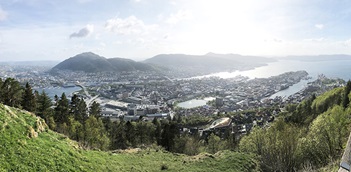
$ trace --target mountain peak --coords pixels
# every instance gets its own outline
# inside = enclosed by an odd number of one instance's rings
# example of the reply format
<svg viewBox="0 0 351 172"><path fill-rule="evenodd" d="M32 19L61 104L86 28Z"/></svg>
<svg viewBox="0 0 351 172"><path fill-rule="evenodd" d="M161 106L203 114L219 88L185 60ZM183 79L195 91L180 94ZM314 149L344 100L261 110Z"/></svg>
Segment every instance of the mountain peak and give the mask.
<svg viewBox="0 0 351 172"><path fill-rule="evenodd" d="M53 73L60 70L81 71L90 73L99 72L120 72L125 71L142 70L140 71L152 70L153 68L149 65L138 62L136 62L132 60L120 58L114 58L108 59L91 52L85 52L65 60L54 67L51 71Z"/></svg>

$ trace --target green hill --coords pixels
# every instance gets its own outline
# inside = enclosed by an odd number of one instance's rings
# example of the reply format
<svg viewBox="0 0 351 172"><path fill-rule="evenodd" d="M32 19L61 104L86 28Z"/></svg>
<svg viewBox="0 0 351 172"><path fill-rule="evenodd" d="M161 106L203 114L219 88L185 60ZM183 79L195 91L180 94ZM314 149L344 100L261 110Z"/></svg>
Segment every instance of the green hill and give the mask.
<svg viewBox="0 0 351 172"><path fill-rule="evenodd" d="M169 171L258 171L259 167L256 158L253 154L247 154L228 151L219 152L213 155L209 154L202 154L195 156L188 156L180 154L175 154L167 152L160 148L138 149L126 150L122 151L106 152L95 150L85 150L79 147L77 142L70 140L65 136L52 131L48 128L43 120L28 112L0 104L0 171L158 171L162 170Z"/></svg>
<svg viewBox="0 0 351 172"><path fill-rule="evenodd" d="M119 58L110 58L108 59L104 57L98 55L91 52L86 52L77 55L68 59L67 59L53 67L50 72L54 75L57 71L64 70L77 71L81 71L89 73L102 72L115 72L136 71L154 71L155 69L151 65L138 62L129 59Z"/></svg>

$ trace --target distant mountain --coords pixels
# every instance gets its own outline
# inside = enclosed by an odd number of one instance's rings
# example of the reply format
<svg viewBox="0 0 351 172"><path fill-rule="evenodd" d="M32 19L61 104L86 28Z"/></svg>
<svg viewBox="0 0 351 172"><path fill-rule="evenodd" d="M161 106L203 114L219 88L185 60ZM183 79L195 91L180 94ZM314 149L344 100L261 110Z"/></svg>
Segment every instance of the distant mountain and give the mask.
<svg viewBox="0 0 351 172"><path fill-rule="evenodd" d="M58 64L60 62L56 61L46 61L42 60L44 61L8 61L0 62L0 65L4 65L17 66L37 66L52 67Z"/></svg>
<svg viewBox="0 0 351 172"><path fill-rule="evenodd" d="M280 57L276 59L286 60L290 60L305 61L310 62L323 61L327 61L344 60L351 60L351 55L337 54L333 54L335 55L324 55L306 56L294 56Z"/></svg>
<svg viewBox="0 0 351 172"><path fill-rule="evenodd" d="M144 61L143 62L145 63L163 66L170 68L177 71L190 72L205 73L218 72L230 70L245 70L265 65L269 62L277 61L275 59L263 57L253 56L246 56L235 54L222 54L208 53L204 55L196 55L174 54L164 54L158 55Z"/></svg>
<svg viewBox="0 0 351 172"><path fill-rule="evenodd" d="M60 70L81 71L90 73L99 72L114 72L133 71L138 70L143 71L154 70L152 66L150 65L128 59L120 58L112 58L108 59L104 57L98 55L91 52L85 52L65 60L54 67L52 68L51 72L55 72Z"/></svg>
<svg viewBox="0 0 351 172"><path fill-rule="evenodd" d="M61 70L80 71L91 73L100 72L112 72L135 71L157 71L169 76L180 77L194 76L218 72L240 70L246 70L265 65L269 62L275 61L275 59L255 56L245 56L234 54L222 54L208 53L204 55L167 54L161 54L141 62L137 62L129 59L119 58L106 58L90 52L82 53L61 62L51 69L51 74Z"/></svg>

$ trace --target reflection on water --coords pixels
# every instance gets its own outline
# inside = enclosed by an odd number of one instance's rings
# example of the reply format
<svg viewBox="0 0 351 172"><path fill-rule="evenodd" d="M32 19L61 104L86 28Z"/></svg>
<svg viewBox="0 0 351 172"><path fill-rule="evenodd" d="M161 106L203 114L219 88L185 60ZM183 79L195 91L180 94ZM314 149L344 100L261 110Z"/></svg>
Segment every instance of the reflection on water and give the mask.
<svg viewBox="0 0 351 172"><path fill-rule="evenodd" d="M350 73L351 65L351 60L339 60L321 61L317 61L313 62L309 61L284 60L283 60L278 61L270 63L268 65L256 68L252 70L245 71L225 72L216 73L204 76L197 77L206 77L215 76L226 79L227 78L232 78L240 75L248 77L251 79L258 78L266 78L282 74L286 72L303 70L307 71L312 79L308 80L303 80L287 89L280 91L270 97L273 98L279 96L286 97L291 95L303 89L307 84L307 83L317 79L318 75L323 74L328 77L333 78L340 78L346 80L351 80L351 71Z"/></svg>
<svg viewBox="0 0 351 172"><path fill-rule="evenodd" d="M53 99L55 95L59 96L60 98L63 92L64 94L65 92L66 96L70 96L71 94L80 90L82 90L80 89L82 88L74 86L76 87L66 87L68 88L61 87L57 87L41 88L35 88L35 90L36 90L40 93L41 93L43 89L49 97Z"/></svg>
<svg viewBox="0 0 351 172"><path fill-rule="evenodd" d="M193 99L188 101L182 102L176 105L179 107L188 109L197 107L206 105L207 102L210 101L214 100L216 98L211 97L207 97L203 99Z"/></svg>
<svg viewBox="0 0 351 172"><path fill-rule="evenodd" d="M323 61L309 62L305 61L281 60L276 62L268 63L268 65L256 68L252 70L245 71L225 72L216 73L204 76L200 76L203 77L217 76L221 78L231 78L239 75L246 76L252 79L255 78L266 78L271 76L275 76L287 72L294 71L303 70L307 71L312 78L316 79L319 74L323 74L329 77L336 78L340 78L345 80L349 80L351 78L351 74L349 69L351 68L351 60L345 60Z"/></svg>

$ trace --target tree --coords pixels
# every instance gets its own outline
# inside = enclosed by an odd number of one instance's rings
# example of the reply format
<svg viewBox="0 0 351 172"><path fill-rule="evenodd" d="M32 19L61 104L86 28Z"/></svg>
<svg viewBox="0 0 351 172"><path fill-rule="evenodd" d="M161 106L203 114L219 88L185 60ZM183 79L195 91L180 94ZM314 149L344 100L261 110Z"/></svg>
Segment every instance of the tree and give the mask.
<svg viewBox="0 0 351 172"><path fill-rule="evenodd" d="M69 130L68 128L69 132L68 133L70 138L75 140L79 142L84 140L84 128L83 124L76 120L72 117L69 117Z"/></svg>
<svg viewBox="0 0 351 172"><path fill-rule="evenodd" d="M87 110L85 102L82 98L81 100L76 94L72 96L70 104L70 116L73 116L75 120L76 120L82 123L87 119Z"/></svg>
<svg viewBox="0 0 351 172"><path fill-rule="evenodd" d="M50 97L44 92L46 91L42 91L41 95L40 93L37 99L37 115L41 117L45 120L48 125L50 122L49 118L53 116L53 110L51 109L52 103Z"/></svg>
<svg viewBox="0 0 351 172"><path fill-rule="evenodd" d="M155 139L157 144L160 145L161 145L161 136L162 130L160 122L157 118L154 118L152 122L155 126L154 137Z"/></svg>
<svg viewBox="0 0 351 172"><path fill-rule="evenodd" d="M208 139L208 149L209 153L213 154L220 150L220 138L213 133L211 133Z"/></svg>
<svg viewBox="0 0 351 172"><path fill-rule="evenodd" d="M100 104L95 101L94 101L91 106L89 110L89 115L92 115L98 118L99 117L100 117L101 110L100 105Z"/></svg>
<svg viewBox="0 0 351 172"><path fill-rule="evenodd" d="M108 138L102 122L101 119L98 119L93 116L90 116L85 122L84 128L85 126L84 141L84 145L88 147L97 148L102 150L106 150L109 146L110 141L109 138Z"/></svg>
<svg viewBox="0 0 351 172"><path fill-rule="evenodd" d="M36 108L36 98L31 87L28 82L27 82L25 86L24 95L23 93L22 100L22 105L23 109L24 109L31 112L35 112Z"/></svg>
<svg viewBox="0 0 351 172"><path fill-rule="evenodd" d="M171 122L168 122L163 124L161 136L161 144L167 151L171 151L173 149L175 142L175 138L178 134L179 132L177 127L175 123Z"/></svg>
<svg viewBox="0 0 351 172"><path fill-rule="evenodd" d="M347 107L350 101L349 98L349 94L351 90L351 83L350 79L347 83L345 88L344 89L343 99L342 104L344 108L348 108Z"/></svg>
<svg viewBox="0 0 351 172"><path fill-rule="evenodd" d="M14 107L21 107L22 97L22 89L19 83L19 82L12 78L7 78L3 83L1 88L2 92L2 103L6 104L6 105Z"/></svg>
<svg viewBox="0 0 351 172"><path fill-rule="evenodd" d="M112 126L111 133L110 131L111 144L111 148L112 150L117 149L124 149L128 147L127 140L126 136L127 134L125 130L125 123L122 119L120 122L114 122Z"/></svg>
<svg viewBox="0 0 351 172"><path fill-rule="evenodd" d="M55 113L54 118L56 123L63 123L68 122L68 118L70 113L69 112L69 106L68 99L66 97L65 93L62 93L62 95L60 99L58 101L57 105L55 109Z"/></svg>
<svg viewBox="0 0 351 172"><path fill-rule="evenodd" d="M129 121L127 121L125 125L126 138L128 142L128 143L134 147L136 146L136 132L135 128L134 123L133 123Z"/></svg>

